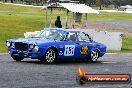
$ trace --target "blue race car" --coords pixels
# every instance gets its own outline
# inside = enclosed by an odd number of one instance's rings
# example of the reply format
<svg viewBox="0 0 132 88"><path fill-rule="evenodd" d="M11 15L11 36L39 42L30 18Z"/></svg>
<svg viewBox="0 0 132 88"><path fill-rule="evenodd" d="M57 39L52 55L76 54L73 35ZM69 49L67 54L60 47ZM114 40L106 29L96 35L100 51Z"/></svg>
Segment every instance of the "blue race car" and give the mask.
<svg viewBox="0 0 132 88"><path fill-rule="evenodd" d="M34 37L30 38L25 38L11 39L6 41L6 45L8 48L9 53L14 60L19 61L24 60L22 59L27 58L38 59L49 64L54 63L57 61L67 59L67 60L72 58L77 59L84 59L90 61L97 61L98 58L103 56L105 54L106 50L106 46L100 43L98 43L92 40L88 34L79 30L72 29L54 28L46 28L43 30Z"/></svg>

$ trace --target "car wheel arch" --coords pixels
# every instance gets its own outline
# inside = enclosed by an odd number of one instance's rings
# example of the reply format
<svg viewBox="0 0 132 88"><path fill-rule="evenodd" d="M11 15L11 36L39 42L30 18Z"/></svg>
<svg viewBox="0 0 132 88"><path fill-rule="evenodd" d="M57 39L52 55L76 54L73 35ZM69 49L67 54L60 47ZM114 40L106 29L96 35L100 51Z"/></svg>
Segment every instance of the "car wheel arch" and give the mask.
<svg viewBox="0 0 132 88"><path fill-rule="evenodd" d="M89 54L89 56L91 52L95 50L99 51L98 52L98 54L100 54L100 50L98 48L95 48L91 49Z"/></svg>
<svg viewBox="0 0 132 88"><path fill-rule="evenodd" d="M51 48L55 50L57 55L58 55L58 51L57 47L53 46L51 46L47 48L46 51L49 49L51 49Z"/></svg>
<svg viewBox="0 0 132 88"><path fill-rule="evenodd" d="M99 52L97 53L100 54L100 50L99 49L95 49Z"/></svg>
<svg viewBox="0 0 132 88"><path fill-rule="evenodd" d="M97 48L94 48L89 51L92 52L93 50L97 50L99 54L100 52L101 51Z"/></svg>
<svg viewBox="0 0 132 88"><path fill-rule="evenodd" d="M58 49L56 47L52 46L48 47L47 47L44 52L44 54L41 58L40 61L45 62L46 62L45 59L46 53L49 52L47 51L51 49L55 51L56 57L56 61L57 61Z"/></svg>

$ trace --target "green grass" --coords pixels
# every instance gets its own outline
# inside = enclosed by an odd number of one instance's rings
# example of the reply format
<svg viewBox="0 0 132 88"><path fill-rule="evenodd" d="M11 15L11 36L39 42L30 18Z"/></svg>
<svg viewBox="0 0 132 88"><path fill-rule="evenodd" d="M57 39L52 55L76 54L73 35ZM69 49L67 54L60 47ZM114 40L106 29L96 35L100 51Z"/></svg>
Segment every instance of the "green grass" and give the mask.
<svg viewBox="0 0 132 88"><path fill-rule="evenodd" d="M132 20L132 14L124 13L102 13L100 14L89 14L88 16L88 20Z"/></svg>
<svg viewBox="0 0 132 88"><path fill-rule="evenodd" d="M23 33L27 31L33 31L42 29L44 24L43 21L43 16L37 16L37 18L33 16L24 15L10 14L12 15L6 14L0 14L0 21L1 19L0 26L0 44L1 42L0 46L1 52L5 52L5 41L8 39L18 37L23 37Z"/></svg>
<svg viewBox="0 0 132 88"><path fill-rule="evenodd" d="M44 28L45 26L45 11L43 9L31 7L23 7L19 6L9 5L0 4L0 52L7 52L5 44L5 42L7 39L14 38L24 37L24 32L40 30ZM100 14L88 14L88 20L132 20L131 14L122 13L104 13ZM132 51L132 36L124 36L123 39L123 43L122 52ZM66 18L66 11L62 10L53 10L52 21L53 22L52 26L54 27L54 22L56 18L56 16L60 15L62 20L64 21ZM69 13L69 18L72 18L72 13ZM83 14L83 19L85 18ZM50 19L49 16L48 19Z"/></svg>
<svg viewBox="0 0 132 88"><path fill-rule="evenodd" d="M125 52L132 52L132 36L123 36L123 41L122 42L123 46L122 44L122 50L120 51Z"/></svg>
<svg viewBox="0 0 132 88"><path fill-rule="evenodd" d="M0 52L6 52L6 48L5 43L6 40L12 38L25 37L23 36L24 32L28 31L32 31L39 30L43 28L44 28L44 16L45 18L43 10L38 9L34 8L20 7L19 6L7 5L0 4L0 11L4 11L0 13ZM28 13L25 14L21 12L30 12L30 14Z"/></svg>
<svg viewBox="0 0 132 88"><path fill-rule="evenodd" d="M5 11L18 12L30 12L39 14L40 12L40 15L42 11L40 11L42 10L37 8L31 7L25 7L12 5L8 5L2 4L0 2L0 10L3 11L1 10Z"/></svg>

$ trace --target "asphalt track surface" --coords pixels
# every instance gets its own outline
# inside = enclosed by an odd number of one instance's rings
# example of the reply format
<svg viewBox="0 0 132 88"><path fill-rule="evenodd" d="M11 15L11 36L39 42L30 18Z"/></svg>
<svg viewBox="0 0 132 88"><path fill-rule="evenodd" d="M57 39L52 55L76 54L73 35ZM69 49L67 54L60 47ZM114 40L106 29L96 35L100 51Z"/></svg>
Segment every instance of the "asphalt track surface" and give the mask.
<svg viewBox="0 0 132 88"><path fill-rule="evenodd" d="M60 62L56 64L50 65L44 64L40 62L37 60L25 59L24 61L20 62L13 61L11 57L7 54L6 55L0 54L0 88L132 88L132 82L128 84L94 84L78 85L76 81L76 72L79 66L85 67L83 68L86 69L87 73L94 74L128 74L132 75L132 54L108 54L103 57L99 59L97 63L89 63L80 61Z"/></svg>

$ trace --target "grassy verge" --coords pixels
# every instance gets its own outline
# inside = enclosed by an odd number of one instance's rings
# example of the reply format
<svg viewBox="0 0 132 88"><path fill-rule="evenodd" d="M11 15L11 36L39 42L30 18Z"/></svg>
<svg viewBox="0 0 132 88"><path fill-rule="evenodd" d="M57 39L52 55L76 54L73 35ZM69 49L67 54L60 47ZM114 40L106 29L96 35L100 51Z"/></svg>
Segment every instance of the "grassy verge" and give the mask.
<svg viewBox="0 0 132 88"><path fill-rule="evenodd" d="M132 36L125 36L127 35L123 36L123 40L122 42L123 46L122 44L122 50L120 51L125 52L132 52Z"/></svg>
<svg viewBox="0 0 132 88"><path fill-rule="evenodd" d="M34 16L22 15L10 14L12 15L6 14L0 14L0 20L3 22L0 22L0 50L1 52L5 52L5 47L6 49L5 45L5 41L8 39L13 38L23 37L24 32L28 31L32 31L39 30L43 28L43 16L37 16L37 18L34 18Z"/></svg>
<svg viewBox="0 0 132 88"><path fill-rule="evenodd" d="M6 49L5 42L7 39L14 38L25 37L23 36L24 32L30 31L34 31L43 29L45 26L45 11L41 9L37 8L29 7L23 7L19 6L9 5L0 4L0 52L7 52ZM88 19L93 20L132 20L131 14L123 13L103 13L101 14L88 14ZM124 36L123 39L123 45L121 53L122 52L132 52L132 36ZM53 10L52 21L54 21L55 20L57 15L60 15L62 20L65 20L66 18L66 11L62 10ZM69 18L72 18L72 13L69 13ZM85 18L84 15L83 17ZM52 26L54 25L53 23ZM50 19L49 17L48 19Z"/></svg>
<svg viewBox="0 0 132 88"><path fill-rule="evenodd" d="M43 12L44 11L36 8L27 7L23 7L10 5L6 5L0 4L0 52L6 52L6 49L5 42L7 39L14 38L23 37L23 33L27 31L32 31L39 30L43 28L44 28L44 21L45 17Z"/></svg>

